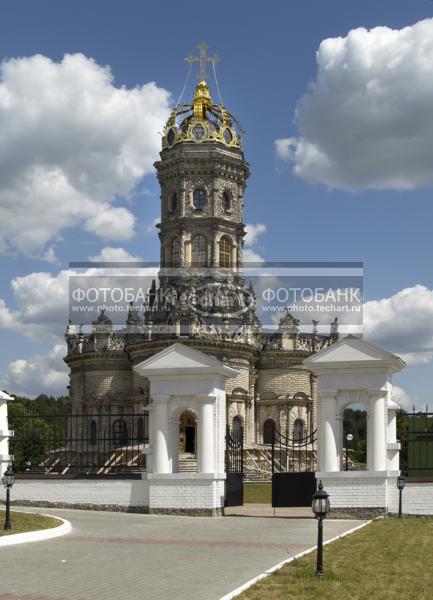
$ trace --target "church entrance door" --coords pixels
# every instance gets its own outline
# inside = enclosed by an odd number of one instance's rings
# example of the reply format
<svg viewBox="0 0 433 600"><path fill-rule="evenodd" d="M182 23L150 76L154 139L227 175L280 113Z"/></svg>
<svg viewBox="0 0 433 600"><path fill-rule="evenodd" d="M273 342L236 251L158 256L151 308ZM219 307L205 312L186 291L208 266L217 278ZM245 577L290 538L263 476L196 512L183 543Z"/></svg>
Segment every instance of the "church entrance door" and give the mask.
<svg viewBox="0 0 433 600"><path fill-rule="evenodd" d="M187 453L196 454L196 417L192 411L185 411L180 415L179 428L179 453L182 454Z"/></svg>
<svg viewBox="0 0 433 600"><path fill-rule="evenodd" d="M196 430L194 426L186 426L185 429L185 452L188 453L195 453L195 434Z"/></svg>

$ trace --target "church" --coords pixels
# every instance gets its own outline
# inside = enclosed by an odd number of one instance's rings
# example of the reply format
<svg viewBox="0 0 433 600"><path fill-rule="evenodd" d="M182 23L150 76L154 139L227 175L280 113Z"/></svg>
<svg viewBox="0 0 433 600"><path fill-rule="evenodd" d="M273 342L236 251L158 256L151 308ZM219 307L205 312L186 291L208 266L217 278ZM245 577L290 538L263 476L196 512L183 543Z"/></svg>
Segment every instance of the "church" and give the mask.
<svg viewBox="0 0 433 600"><path fill-rule="evenodd" d="M139 376L133 367L177 341L210 355L236 369L239 374L226 382L227 426L243 432L246 448L257 448L270 443L274 426L290 439L301 441L316 429L317 377L303 365L303 360L337 340L338 332L334 322L329 335L320 335L313 326L311 333L301 333L296 319L286 311L274 333L265 333L256 314L256 299L253 287L244 277L243 245L245 234L244 210L248 203L246 184L250 171L242 147L242 131L238 121L221 102L215 102L206 78L206 64L217 59L206 55L206 45L200 45L200 57L187 57L190 62L200 62L199 79L191 102L178 104L173 108L162 134L160 158L155 164L161 191L161 217L158 225L160 244L160 266L158 278L148 290L143 307L130 306L124 329L116 332L111 321L103 311L93 323L93 331L85 334L70 327L66 331L67 355L64 359L70 369L70 393L73 410L83 414L96 414L107 410L136 412L144 409L152 402L148 379ZM179 452L192 455L196 452L196 414L186 410L179 421ZM120 434L126 440L128 423L123 423ZM89 425L89 432L99 426L94 420Z"/></svg>

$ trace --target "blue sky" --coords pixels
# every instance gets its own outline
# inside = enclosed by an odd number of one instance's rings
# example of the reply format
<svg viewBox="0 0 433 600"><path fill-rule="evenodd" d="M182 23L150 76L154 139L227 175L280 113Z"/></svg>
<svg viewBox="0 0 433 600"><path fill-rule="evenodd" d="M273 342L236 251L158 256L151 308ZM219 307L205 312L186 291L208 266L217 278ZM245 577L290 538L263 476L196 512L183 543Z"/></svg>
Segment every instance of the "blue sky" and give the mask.
<svg viewBox="0 0 433 600"><path fill-rule="evenodd" d="M186 75L185 57L204 39L222 59L217 70L224 103L240 120L245 131L244 150L252 171L246 195L246 223L266 225L266 231L257 237L252 250L267 260L363 260L365 269L365 301L389 300L371 309L370 338L393 352L409 355L409 367L396 381L416 403L429 403L433 352L432 301L431 234L432 210L428 163L420 176L410 174L411 161L419 163L414 116L420 113L428 122L431 90L420 85L419 95L398 106L400 123L407 122L406 133L395 142L399 156L393 159L389 138L384 147L397 174L404 158L404 186L377 182L371 168L352 184L330 184L330 177L311 175L315 163L276 154L275 139L319 139L320 125L308 136L294 113L310 82L317 79L319 67L315 54L324 39L347 36L352 29L385 26L396 31L433 16L433 3L428 0L365 0L361 3L336 0L220 2L215 5L190 6L168 1L161 3L99 1L2 3L0 10L0 55L3 62L41 54L58 64L66 53L79 53L112 70L113 87L130 89L152 82L173 96L158 98L165 108L177 99ZM2 278L0 292L8 311L25 311L14 317L15 324L0 326L0 382L10 391L56 391L63 378L56 375L61 350L45 358L60 341L39 316L34 323L29 315L38 299L32 300L32 285L24 286L19 301L10 280L45 271L53 278L72 261L99 255L104 246L122 248L130 254L152 260L158 259L158 238L151 225L159 216L159 190L149 165L156 148L149 143L147 164L139 164L145 176L113 183L106 193L117 197L111 205L124 207L137 218L133 236L103 239L99 225L84 226L77 215L71 226L58 227L39 248L23 240L23 231L7 241L0 259ZM332 107L334 78L326 88L317 89L313 105L301 110L301 116L328 119ZM38 87L46 71L35 62L36 86L28 75L28 101L39 102ZM1 187L19 189L20 183L0 171L0 210L2 204ZM349 112L335 126L335 145L348 127ZM33 156L40 154L45 134L30 139ZM23 153L11 128L9 154ZM419 143L429 156L429 131ZM413 287L404 297L400 311L395 295ZM414 48L421 48L419 39L430 34L424 31L414 36ZM64 139L55 143L70 144L67 118ZM344 86L344 64L338 73L338 63L334 70ZM75 195L61 199L70 211ZM338 177L347 167L340 164L331 175ZM35 332L30 335L16 321L27 324ZM405 69L395 74L404 87ZM39 258L51 247L50 261ZM350 54L346 56L351 66L359 63ZM302 173L296 176L292 169L297 163ZM19 123L22 105L14 113ZM361 141L369 149L367 132ZM390 89L401 89L394 79ZM67 110L75 111L73 98ZM354 120L360 111L355 103ZM374 76L381 83L380 69ZM389 311L381 321L381 310ZM332 118L338 121L339 107ZM55 371L51 379L43 374ZM47 203L47 223L51 213ZM353 153L358 141L354 135Z"/></svg>

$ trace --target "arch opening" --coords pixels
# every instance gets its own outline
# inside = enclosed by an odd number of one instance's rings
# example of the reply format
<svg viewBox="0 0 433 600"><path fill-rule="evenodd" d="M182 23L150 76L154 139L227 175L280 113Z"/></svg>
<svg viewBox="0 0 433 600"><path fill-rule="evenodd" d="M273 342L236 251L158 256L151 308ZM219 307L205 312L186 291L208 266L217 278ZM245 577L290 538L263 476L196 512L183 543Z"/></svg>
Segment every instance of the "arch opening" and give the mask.
<svg viewBox="0 0 433 600"><path fill-rule="evenodd" d="M113 422L112 430L113 444L114 447L126 446L128 443L128 429L126 421L123 419L118 419Z"/></svg>
<svg viewBox="0 0 433 600"><path fill-rule="evenodd" d="M275 428L276 424L274 419L268 419L264 422L263 429L263 443L266 444L272 444L274 428Z"/></svg>
<svg viewBox="0 0 433 600"><path fill-rule="evenodd" d="M367 470L367 413L363 405L357 404L352 404L345 407L343 414L342 441L342 470Z"/></svg>
<svg viewBox="0 0 433 600"><path fill-rule="evenodd" d="M180 415L179 422L179 454L196 454L197 438L197 423L196 416L191 410L186 410Z"/></svg>

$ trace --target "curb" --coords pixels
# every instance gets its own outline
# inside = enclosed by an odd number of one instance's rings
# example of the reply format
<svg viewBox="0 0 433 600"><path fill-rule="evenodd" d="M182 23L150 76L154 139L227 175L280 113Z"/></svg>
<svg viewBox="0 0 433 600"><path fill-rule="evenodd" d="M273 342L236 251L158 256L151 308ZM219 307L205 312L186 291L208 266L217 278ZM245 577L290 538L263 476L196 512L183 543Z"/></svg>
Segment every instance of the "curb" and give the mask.
<svg viewBox="0 0 433 600"><path fill-rule="evenodd" d="M51 539L65 535L71 532L72 526L70 522L60 517L41 513L27 512L24 514L34 514L54 518L61 521L61 525L47 529L21 533L0 537L0 547L10 546L25 543L41 541Z"/></svg>
<svg viewBox="0 0 433 600"><path fill-rule="evenodd" d="M290 563L297 559L309 554L313 552L317 549L317 545L280 562L266 570L264 572L248 581L244 584L220 598L219 600L231 600L252 586L259 581L267 577L276 571L280 569L285 565ZM352 533L370 524L374 519L370 520L328 540L324 541L323 545L327 545Z"/></svg>

